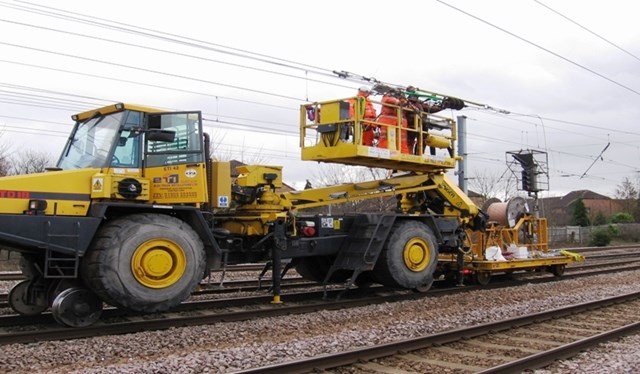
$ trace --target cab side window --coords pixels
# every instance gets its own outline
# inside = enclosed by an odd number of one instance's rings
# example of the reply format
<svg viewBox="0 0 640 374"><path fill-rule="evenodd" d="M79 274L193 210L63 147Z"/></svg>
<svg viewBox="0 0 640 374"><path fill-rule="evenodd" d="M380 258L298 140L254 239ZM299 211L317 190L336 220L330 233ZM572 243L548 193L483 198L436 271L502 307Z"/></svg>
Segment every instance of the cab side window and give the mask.
<svg viewBox="0 0 640 374"><path fill-rule="evenodd" d="M118 144L113 155L111 166L113 167L140 168L140 156L139 158L140 150L139 145L140 137L139 133L133 133L129 130L125 130L122 131L118 140Z"/></svg>
<svg viewBox="0 0 640 374"><path fill-rule="evenodd" d="M150 140L146 140L145 157L146 166L150 167L183 164L199 163L204 162L202 148L201 119L200 112L187 112L183 113L150 114L148 118L148 129L168 130L175 133L174 141Z"/></svg>
<svg viewBox="0 0 640 374"><path fill-rule="evenodd" d="M127 111L124 126L117 140L117 144L111 161L111 166L119 168L140 168L141 155L140 142L141 138L140 131L136 131L141 127L143 113L135 111Z"/></svg>

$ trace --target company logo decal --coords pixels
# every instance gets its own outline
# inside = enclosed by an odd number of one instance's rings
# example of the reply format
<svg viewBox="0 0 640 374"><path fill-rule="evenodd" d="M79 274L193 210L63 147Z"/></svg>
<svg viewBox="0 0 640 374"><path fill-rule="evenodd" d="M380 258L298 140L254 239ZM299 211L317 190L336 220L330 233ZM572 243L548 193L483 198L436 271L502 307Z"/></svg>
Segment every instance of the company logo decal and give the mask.
<svg viewBox="0 0 640 374"><path fill-rule="evenodd" d="M0 198L19 199L29 199L30 197L30 192L28 191L20 191L4 190L0 190Z"/></svg>

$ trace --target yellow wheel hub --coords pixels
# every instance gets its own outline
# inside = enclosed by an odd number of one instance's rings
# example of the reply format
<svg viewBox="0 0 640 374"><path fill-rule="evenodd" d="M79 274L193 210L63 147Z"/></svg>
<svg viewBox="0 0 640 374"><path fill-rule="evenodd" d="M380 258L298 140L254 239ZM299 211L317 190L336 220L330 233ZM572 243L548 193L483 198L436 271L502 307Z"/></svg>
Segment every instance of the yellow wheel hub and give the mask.
<svg viewBox="0 0 640 374"><path fill-rule="evenodd" d="M165 288L170 286L177 282L184 274L186 267L186 258L184 252L181 247L172 241L167 239L154 239L146 242L139 246L134 252L131 263L131 269L136 280L140 283L150 288Z"/></svg>
<svg viewBox="0 0 640 374"><path fill-rule="evenodd" d="M414 238L407 242L404 248L403 255L404 263L408 269L414 272L419 272L425 270L431 261L431 253L428 245L426 241L420 238Z"/></svg>

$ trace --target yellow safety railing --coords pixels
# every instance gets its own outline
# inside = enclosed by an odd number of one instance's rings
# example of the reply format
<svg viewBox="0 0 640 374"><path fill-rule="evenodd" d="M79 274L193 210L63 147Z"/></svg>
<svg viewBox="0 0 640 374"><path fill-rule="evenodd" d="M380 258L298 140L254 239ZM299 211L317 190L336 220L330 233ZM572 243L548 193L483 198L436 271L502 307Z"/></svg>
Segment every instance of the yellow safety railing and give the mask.
<svg viewBox="0 0 640 374"><path fill-rule="evenodd" d="M408 106L385 103L375 100L369 100L376 110L377 116L367 118L366 99L362 97L350 97L342 99L306 104L300 106L300 143L304 160L324 161L404 170L429 171L453 168L459 158L455 153L456 123L452 119L415 110Z"/></svg>

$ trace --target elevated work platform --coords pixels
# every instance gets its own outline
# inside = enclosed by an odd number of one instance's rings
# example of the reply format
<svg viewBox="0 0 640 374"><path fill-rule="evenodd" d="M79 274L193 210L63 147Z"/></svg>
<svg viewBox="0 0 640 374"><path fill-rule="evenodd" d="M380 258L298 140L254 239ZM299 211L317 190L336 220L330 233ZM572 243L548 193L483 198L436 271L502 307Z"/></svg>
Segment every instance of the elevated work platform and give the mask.
<svg viewBox="0 0 640 374"><path fill-rule="evenodd" d="M300 145L302 149L302 160L308 160L407 171L424 172L441 171L453 168L459 157L455 154L456 123L451 119L419 111L404 105L399 101L395 104L367 99L363 97L353 97L331 101L319 102L303 105L300 109ZM375 107L375 116L370 115Z"/></svg>

